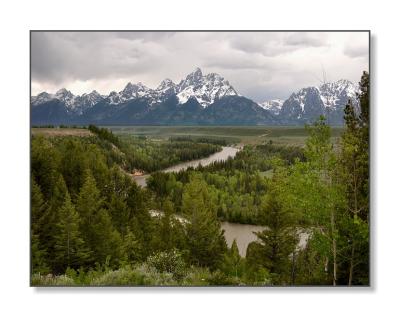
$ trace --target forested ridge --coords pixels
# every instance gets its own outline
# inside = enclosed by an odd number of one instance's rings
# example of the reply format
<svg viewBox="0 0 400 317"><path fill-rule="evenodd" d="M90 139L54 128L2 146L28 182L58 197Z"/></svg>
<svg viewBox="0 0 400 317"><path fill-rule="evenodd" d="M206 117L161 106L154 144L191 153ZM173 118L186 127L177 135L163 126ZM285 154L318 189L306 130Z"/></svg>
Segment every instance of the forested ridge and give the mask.
<svg viewBox="0 0 400 317"><path fill-rule="evenodd" d="M93 135L85 137L71 136L47 137L36 135L31 137L31 285L332 285L369 285L369 74L364 72L360 82L361 92L358 96L361 111L356 111L350 101L346 106L344 116L346 126L338 144L332 144L330 128L323 117L307 128L309 136L304 147L279 145L269 142L258 145L247 145L233 158L204 167L173 173L157 172L164 168L180 162L207 156L220 150L225 144L222 140L180 137L158 142L144 137L117 136L107 129L88 126ZM267 229L257 234L258 240L248 246L246 257L240 257L236 243L227 246L220 224L221 219L233 222L263 225ZM134 170L153 172L146 188L139 187L128 174ZM301 231L310 233L305 248L299 248L299 235ZM150 210L161 210L164 216L152 217ZM182 216L186 221L179 221L175 214Z"/></svg>

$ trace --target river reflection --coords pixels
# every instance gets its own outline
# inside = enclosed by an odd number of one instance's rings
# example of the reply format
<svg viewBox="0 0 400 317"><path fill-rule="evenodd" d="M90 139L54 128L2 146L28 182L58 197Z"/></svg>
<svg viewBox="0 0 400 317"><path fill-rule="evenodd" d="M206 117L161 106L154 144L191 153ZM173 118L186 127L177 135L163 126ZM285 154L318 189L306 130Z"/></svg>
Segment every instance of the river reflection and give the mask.
<svg viewBox="0 0 400 317"><path fill-rule="evenodd" d="M257 240L257 236L253 232L259 232L263 231L265 227L261 226L245 224L241 224L226 222L221 222L221 227L224 231L224 234L228 247L231 247L233 241L235 238L238 246L239 254L243 257L247 256L246 255L247 246L252 242Z"/></svg>
<svg viewBox="0 0 400 317"><path fill-rule="evenodd" d="M226 222L221 222L221 227L224 231L224 234L228 247L231 247L233 241L235 238L238 246L239 254L245 258L248 245L252 242L257 240L257 236L253 233L262 231L267 227L255 225L242 224ZM298 229L298 235L299 239L297 249L304 249L310 236L310 230Z"/></svg>

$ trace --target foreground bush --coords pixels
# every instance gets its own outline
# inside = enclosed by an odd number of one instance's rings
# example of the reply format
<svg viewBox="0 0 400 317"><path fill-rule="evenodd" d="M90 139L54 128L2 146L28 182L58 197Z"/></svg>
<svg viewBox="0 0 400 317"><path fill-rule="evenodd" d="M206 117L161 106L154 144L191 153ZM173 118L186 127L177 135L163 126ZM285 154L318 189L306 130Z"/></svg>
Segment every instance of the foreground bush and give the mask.
<svg viewBox="0 0 400 317"><path fill-rule="evenodd" d="M79 272L69 269L65 275L54 276L50 275L33 274L31 280L31 286L224 286L247 285L266 285L249 283L239 278L227 276L220 271L210 272L208 268L192 267L185 269L185 275L176 278L172 272L162 272L147 263L142 264L134 267L128 266L123 267L117 270L113 270L99 271Z"/></svg>

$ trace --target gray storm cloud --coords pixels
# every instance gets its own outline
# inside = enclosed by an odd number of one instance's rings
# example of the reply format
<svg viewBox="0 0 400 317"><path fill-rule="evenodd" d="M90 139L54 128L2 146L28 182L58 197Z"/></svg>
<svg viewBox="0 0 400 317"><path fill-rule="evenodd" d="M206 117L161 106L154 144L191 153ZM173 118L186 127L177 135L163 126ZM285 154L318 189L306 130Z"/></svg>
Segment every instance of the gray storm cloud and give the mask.
<svg viewBox="0 0 400 317"><path fill-rule="evenodd" d="M31 32L31 63L32 95L44 91L53 92L59 88L65 87L78 95L95 89L104 94L114 90L120 90L129 81L136 82L140 81L154 89L166 77L177 82L196 67L200 67L204 73L217 72L229 80L239 93L258 101L276 98L286 98L294 91L302 87L319 84L323 67L330 81L343 78L358 82L363 70L368 70L368 32L174 32Z"/></svg>

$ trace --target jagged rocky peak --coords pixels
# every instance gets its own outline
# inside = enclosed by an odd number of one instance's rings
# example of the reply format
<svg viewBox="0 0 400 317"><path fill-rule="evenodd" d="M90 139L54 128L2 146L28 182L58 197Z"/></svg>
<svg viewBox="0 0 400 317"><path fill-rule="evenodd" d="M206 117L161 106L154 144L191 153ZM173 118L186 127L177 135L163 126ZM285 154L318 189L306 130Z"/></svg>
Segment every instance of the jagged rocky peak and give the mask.
<svg viewBox="0 0 400 317"><path fill-rule="evenodd" d="M338 81L330 83L326 83L322 84L319 88L321 92L322 95L327 95L336 96L340 98L345 96L351 98L355 98L358 91L359 90L358 85L348 80L344 79L343 79L338 80Z"/></svg>
<svg viewBox="0 0 400 317"><path fill-rule="evenodd" d="M136 93L140 91L146 91L150 89L143 84L144 83L139 82L136 84L132 84L130 81L125 87L123 91L121 92L131 94Z"/></svg>
<svg viewBox="0 0 400 317"><path fill-rule="evenodd" d="M210 73L205 76L205 77L207 80L214 81L224 81L224 78L218 74L216 73Z"/></svg>
<svg viewBox="0 0 400 317"><path fill-rule="evenodd" d="M198 67L196 67L194 71L191 73L187 75L186 79L192 81L192 82L196 82L202 79L203 75L201 69Z"/></svg>
<svg viewBox="0 0 400 317"><path fill-rule="evenodd" d="M65 88L62 88L56 92L55 97L56 99L63 100L68 99L72 99L74 96L70 91Z"/></svg>
<svg viewBox="0 0 400 317"><path fill-rule="evenodd" d="M76 101L76 96L73 95L70 91L65 88L61 88L63 89L58 90L55 95L55 99L57 99L65 103L66 107L72 109L76 107L78 105L74 102Z"/></svg>
<svg viewBox="0 0 400 317"><path fill-rule="evenodd" d="M93 90L90 94L93 96L98 96L102 97L102 95L98 92L96 91L98 90Z"/></svg>
<svg viewBox="0 0 400 317"><path fill-rule="evenodd" d="M115 91L112 91L107 98L110 104L115 105L115 104L119 104L121 101L120 94Z"/></svg>
<svg viewBox="0 0 400 317"><path fill-rule="evenodd" d="M86 97L84 96L89 97L101 97L101 95L95 90L91 91L93 92L81 94L83 95L80 97Z"/></svg>
<svg viewBox="0 0 400 317"><path fill-rule="evenodd" d="M147 95L152 90L146 86L141 82L136 83L138 84L132 84L130 81L125 87L119 94L120 94L120 99L122 102L136 98L142 97Z"/></svg>
<svg viewBox="0 0 400 317"><path fill-rule="evenodd" d="M50 94L46 92L41 92L36 96L32 96L31 98L31 102L32 106L35 106L49 101L53 99L53 96Z"/></svg>
<svg viewBox="0 0 400 317"><path fill-rule="evenodd" d="M156 90L160 93L168 93L175 92L176 85L175 84L171 79L167 78L166 78L160 83Z"/></svg>
<svg viewBox="0 0 400 317"><path fill-rule="evenodd" d="M85 93L81 96L82 102L85 106L92 106L104 98L95 90L94 89L91 93L87 94Z"/></svg>
<svg viewBox="0 0 400 317"><path fill-rule="evenodd" d="M180 91L190 86L194 86L198 85L201 81L203 77L203 75L201 69L197 67L194 71L188 74L185 79L181 80L181 81L178 86Z"/></svg>
<svg viewBox="0 0 400 317"><path fill-rule="evenodd" d="M134 88L133 84L130 82L128 82L128 83L123 90L124 91L129 92L127 91L132 91Z"/></svg>
<svg viewBox="0 0 400 317"><path fill-rule="evenodd" d="M180 104L186 103L191 96L195 97L201 106L206 107L214 102L215 100L224 96L238 95L233 87L220 75L215 73L211 73L204 76L200 68L196 68L193 72L186 76L186 79L181 81L178 87L177 96Z"/></svg>
<svg viewBox="0 0 400 317"><path fill-rule="evenodd" d="M46 92L42 92L38 94L37 97L45 98L48 97L48 98L52 96L48 93Z"/></svg>

